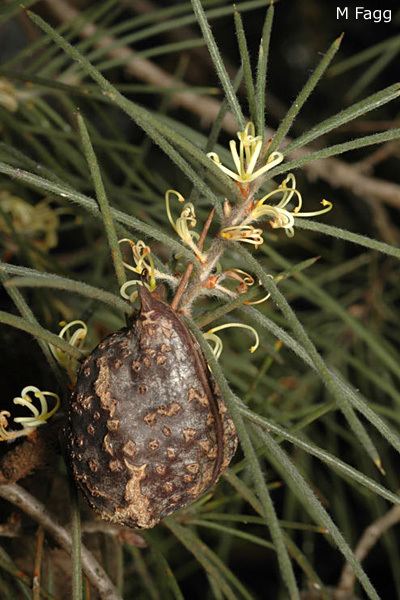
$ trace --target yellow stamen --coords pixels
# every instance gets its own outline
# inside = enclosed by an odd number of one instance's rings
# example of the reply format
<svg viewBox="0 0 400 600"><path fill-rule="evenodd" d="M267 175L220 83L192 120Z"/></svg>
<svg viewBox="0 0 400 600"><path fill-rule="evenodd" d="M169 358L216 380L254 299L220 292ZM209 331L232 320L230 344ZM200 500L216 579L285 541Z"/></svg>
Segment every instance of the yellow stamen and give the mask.
<svg viewBox="0 0 400 600"><path fill-rule="evenodd" d="M267 194L259 200L257 202L250 214L248 220L256 220L265 215L270 213L271 209L284 209L289 202L290 202L294 195L297 197L297 203L296 210L300 211L302 204L302 197L300 192L296 188L296 181L294 175L290 173L282 182L278 187ZM282 198L277 205L265 205L268 200L278 194L282 194Z"/></svg>
<svg viewBox="0 0 400 600"><path fill-rule="evenodd" d="M254 278L248 273L238 268L234 268L223 272L224 273L226 277L230 277L237 280L241 282L247 286L250 286L254 284Z"/></svg>
<svg viewBox="0 0 400 600"><path fill-rule="evenodd" d="M141 239L136 243L128 238L124 238L118 241L119 244L128 243L132 252L132 256L135 264L134 268L130 263L123 262L123 265L129 270L140 275L142 275L145 271L149 279L149 288L152 292L156 287L156 277L162 275L154 268L154 261L151 254L151 249ZM120 291L124 298L130 299L124 294ZM124 292L126 287L122 286L121 289L124 288ZM125 283L131 283L130 281Z"/></svg>
<svg viewBox="0 0 400 600"><path fill-rule="evenodd" d="M213 351L217 359L219 358L223 349L223 344L219 336L215 335L215 332L230 328L241 328L246 329L250 331L254 334L255 338L255 344L250 347L249 351L253 354L259 345L259 337L257 331L252 327L248 325L240 323L228 323L218 326L214 327L209 330L203 334L206 339L212 341L215 345Z"/></svg>
<svg viewBox="0 0 400 600"><path fill-rule="evenodd" d="M257 300L250 300L244 301L244 304L247 305L257 305L262 303L266 301L270 298L270 293L267 293L266 295L261 298Z"/></svg>
<svg viewBox="0 0 400 600"><path fill-rule="evenodd" d="M227 270L223 272L221 278L227 278L235 280L239 282L239 285L235 288L238 293L242 294L247 292L249 286L252 286L254 283L254 279L249 273L237 268Z"/></svg>
<svg viewBox="0 0 400 600"><path fill-rule="evenodd" d="M216 335L212 333L208 332L204 333L206 334L203 334L205 339L209 342L213 342L214 343L214 347L212 349L214 355L216 359L217 360L218 360L222 352L223 348L223 344L220 338Z"/></svg>
<svg viewBox="0 0 400 600"><path fill-rule="evenodd" d="M135 242L132 240L127 238L123 238L117 241L121 245L125 243L129 245L132 255L135 266L123 261L123 264L125 268L139 274L141 274L144 269L150 270L150 264L146 263L146 258L150 256L151 251L150 247L145 244L142 240Z"/></svg>
<svg viewBox="0 0 400 600"><path fill-rule="evenodd" d="M323 199L320 204L326 208L317 211L307 212L300 212L295 208L293 211L295 218L301 217L305 217L316 216L329 212L333 207L333 203L332 202L325 199Z"/></svg>

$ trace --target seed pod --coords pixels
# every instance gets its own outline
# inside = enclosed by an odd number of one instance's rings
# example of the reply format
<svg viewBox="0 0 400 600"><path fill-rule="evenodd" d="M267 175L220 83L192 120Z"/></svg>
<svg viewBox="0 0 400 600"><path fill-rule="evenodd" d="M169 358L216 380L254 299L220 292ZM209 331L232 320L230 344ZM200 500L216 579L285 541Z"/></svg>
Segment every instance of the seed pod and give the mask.
<svg viewBox="0 0 400 600"><path fill-rule="evenodd" d="M198 344L176 313L165 303L156 298L142 285L140 289L141 309L129 327L120 330L104 339L81 366L72 398L68 426L68 446L74 476L92 507L105 519L131 527L151 528L167 515L193 502L215 483L226 468L235 452L237 444L236 432Z"/></svg>

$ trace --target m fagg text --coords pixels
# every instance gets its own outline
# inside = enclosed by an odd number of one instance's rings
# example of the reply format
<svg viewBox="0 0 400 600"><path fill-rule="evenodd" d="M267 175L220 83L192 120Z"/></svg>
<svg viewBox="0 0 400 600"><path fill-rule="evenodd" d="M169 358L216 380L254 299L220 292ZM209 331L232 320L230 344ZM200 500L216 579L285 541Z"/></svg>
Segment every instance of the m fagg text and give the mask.
<svg viewBox="0 0 400 600"><path fill-rule="evenodd" d="M361 6L350 7L346 6L342 7L338 6L336 8L336 20L346 19L344 20L353 19L358 20L371 21L375 23L387 23L391 22L392 16L392 11L389 9L377 9L371 10Z"/></svg>

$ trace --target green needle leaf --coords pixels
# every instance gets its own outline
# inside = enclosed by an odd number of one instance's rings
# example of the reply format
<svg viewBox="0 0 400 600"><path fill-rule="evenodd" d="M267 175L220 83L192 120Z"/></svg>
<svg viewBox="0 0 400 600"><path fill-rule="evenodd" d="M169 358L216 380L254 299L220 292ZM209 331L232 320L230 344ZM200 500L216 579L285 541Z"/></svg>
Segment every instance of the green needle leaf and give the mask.
<svg viewBox="0 0 400 600"><path fill-rule="evenodd" d="M82 115L78 113L77 118L84 151L89 166L95 189L97 198L102 216L116 275L119 287L121 287L126 281L125 271L122 257L113 218L102 179L98 163L90 139L89 134Z"/></svg>
<svg viewBox="0 0 400 600"><path fill-rule="evenodd" d="M281 143L293 124L294 120L323 75L334 57L340 46L343 35L334 41L321 61L301 91L281 122L274 136L268 151L270 153L278 149Z"/></svg>
<svg viewBox="0 0 400 600"><path fill-rule="evenodd" d="M395 99L399 98L400 94L400 84L396 83L366 98L333 116L323 121L306 132L288 144L284 149L284 154L287 155L295 149L298 149L331 131L369 112L378 108Z"/></svg>
<svg viewBox="0 0 400 600"><path fill-rule="evenodd" d="M245 121L244 116L221 56L200 0L191 0L193 8L195 14L201 29L213 62L218 75L231 108L232 112L235 116L238 124L238 129L243 129L245 125Z"/></svg>
<svg viewBox="0 0 400 600"><path fill-rule="evenodd" d="M274 14L274 9L273 0L272 0L270 6L267 11L266 17L263 28L258 58L256 84L256 115L255 120L256 130L259 135L261 135L265 127L266 90L267 71L268 65L270 41Z"/></svg>

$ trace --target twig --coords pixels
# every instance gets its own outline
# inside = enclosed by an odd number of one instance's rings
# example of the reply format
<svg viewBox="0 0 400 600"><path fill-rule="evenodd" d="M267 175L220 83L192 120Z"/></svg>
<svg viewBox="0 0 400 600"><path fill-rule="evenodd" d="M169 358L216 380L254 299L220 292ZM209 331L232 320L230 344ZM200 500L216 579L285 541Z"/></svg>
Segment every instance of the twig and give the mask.
<svg viewBox="0 0 400 600"><path fill-rule="evenodd" d="M63 527L56 520L42 503L17 484L0 485L0 496L18 507L33 519L42 525L42 526L64 550L71 554L72 544L71 534ZM101 566L91 553L82 544L82 566L87 576L91 583L98 591L99 595L102 600L122 600L109 578Z"/></svg>
<svg viewBox="0 0 400 600"><path fill-rule="evenodd" d="M194 263L189 263L186 268L186 269L181 278L174 297L171 303L171 309L176 310L184 292L187 284L193 271L194 267Z"/></svg>
<svg viewBox="0 0 400 600"><path fill-rule="evenodd" d="M391 142L387 142L378 147L377 149L363 159L357 163L353 164L353 168L357 168L360 173L367 174L371 173L374 168L379 164L397 152L400 148L398 141L393 141Z"/></svg>
<svg viewBox="0 0 400 600"><path fill-rule="evenodd" d="M87 577L87 576L84 577L85 583L85 600L91 600L91 590L90 583Z"/></svg>
<svg viewBox="0 0 400 600"><path fill-rule="evenodd" d="M36 535L36 539L35 556L33 576L32 589L32 600L40 600L41 591L40 587L41 575L42 563L44 540L44 531L43 527L39 524Z"/></svg>
<svg viewBox="0 0 400 600"><path fill-rule="evenodd" d="M213 64L207 49L204 46L191 48L186 50L188 54L194 56L195 60L191 61L190 70L190 77L192 82L196 76L198 79L206 74L206 69L213 68ZM155 13L159 7L155 3L150 0L129 0L124 2L127 8L136 14L142 14ZM181 41L193 39L196 34L195 30L188 26L181 26L179 29L173 28L164 32L165 37L173 41ZM232 78L234 77L234 68L227 64L227 69Z"/></svg>
<svg viewBox="0 0 400 600"><path fill-rule="evenodd" d="M72 566L72 600L82 600L82 565L81 548L82 544L81 535L81 521L79 503L78 492L70 472L68 479L69 487L69 492L71 508L71 520L70 525L72 544L71 558Z"/></svg>
<svg viewBox="0 0 400 600"><path fill-rule="evenodd" d="M189 263L180 281L174 297L171 304L171 309L176 310L178 306L186 287L194 268L194 263ZM197 245L200 251L203 249L204 243L215 213L215 207L210 212L204 225Z"/></svg>
<svg viewBox="0 0 400 600"><path fill-rule="evenodd" d="M209 275L213 270L227 248L227 244L218 237L215 237L207 253L207 261L199 271L197 275L188 287L182 302L181 311L185 316L189 316L190 312L190 307L196 297L201 293L204 283ZM239 223L245 215L252 200L253 194L253 190L249 187L243 190L243 202L232 210L231 214L222 222L222 227L227 227Z"/></svg>
<svg viewBox="0 0 400 600"><path fill-rule="evenodd" d="M3 548L0 548L0 568L9 574L18 581L22 589L26 588L29 591L31 587L31 577L29 576L12 562L8 555L5 552ZM41 597L47 600L56 600L55 596L54 596L48 592L43 587L40 590ZM23 596L18 596L19 598Z"/></svg>
<svg viewBox="0 0 400 600"><path fill-rule="evenodd" d="M389 209L384 205L373 201L373 199L367 198L366 200L370 207L373 215L373 222L383 241L395 247L398 247L400 242L400 233L389 213Z"/></svg>
<svg viewBox="0 0 400 600"><path fill-rule="evenodd" d="M370 133L374 133L380 131L384 131L398 126L398 119L388 120L378 120L364 119L361 121L357 121L353 123L347 123L339 127L336 131L341 133L346 132L354 133L354 132L366 134Z"/></svg>
<svg viewBox="0 0 400 600"><path fill-rule="evenodd" d="M382 517L378 519L366 528L357 545L354 552L355 556L360 562L364 559L379 540L379 539L385 532L396 524L400 522L400 506L395 506ZM354 572L350 565L346 564L343 568L339 582L333 596L334 600L347 600L353 597L355 581L356 580Z"/></svg>
<svg viewBox="0 0 400 600"><path fill-rule="evenodd" d="M210 69L214 71L214 65L206 47L203 46L187 49L187 53L195 59L190 62L190 80L199 80L202 76L207 77ZM157 7L155 3L150 0L125 0L126 7L137 14L144 14L156 11ZM179 41L192 39L195 35L195 29L188 26L182 26L177 29L173 28L164 32L165 37L174 41ZM270 90L268 97L269 114L273 116L276 120L281 120L286 113L284 104L273 95ZM233 82L237 72L236 66L230 61L228 57L224 56L224 63L227 71ZM245 90L244 80L239 85L238 91Z"/></svg>

